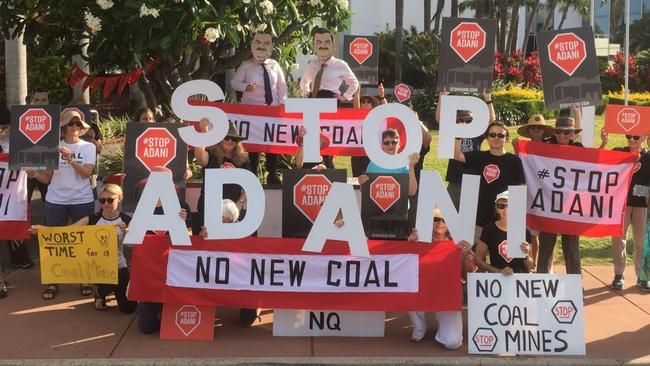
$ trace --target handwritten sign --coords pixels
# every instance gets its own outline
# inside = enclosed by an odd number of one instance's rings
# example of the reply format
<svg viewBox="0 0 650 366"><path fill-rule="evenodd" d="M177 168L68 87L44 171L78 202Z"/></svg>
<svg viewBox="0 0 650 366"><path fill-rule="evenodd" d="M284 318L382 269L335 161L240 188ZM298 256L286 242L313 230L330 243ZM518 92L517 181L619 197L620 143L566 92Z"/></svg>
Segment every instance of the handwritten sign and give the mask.
<svg viewBox="0 0 650 366"><path fill-rule="evenodd" d="M117 251L117 245L118 239L116 227L112 225L87 226L47 227L39 230L38 234L41 268L41 283L46 284L51 283L56 284L77 283L118 284Z"/></svg>

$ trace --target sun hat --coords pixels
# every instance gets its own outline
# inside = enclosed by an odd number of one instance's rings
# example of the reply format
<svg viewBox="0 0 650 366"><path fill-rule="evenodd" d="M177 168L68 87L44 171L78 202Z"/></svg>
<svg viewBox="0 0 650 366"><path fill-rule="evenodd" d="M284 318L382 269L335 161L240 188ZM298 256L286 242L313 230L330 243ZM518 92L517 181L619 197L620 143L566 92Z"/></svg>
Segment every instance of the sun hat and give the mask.
<svg viewBox="0 0 650 366"><path fill-rule="evenodd" d="M544 137L550 137L552 134L552 126L547 125L543 115L539 114L533 114L529 119L526 125L521 126L517 129L517 133L521 136L528 138L530 138L529 127L534 126L541 126L544 130Z"/></svg>

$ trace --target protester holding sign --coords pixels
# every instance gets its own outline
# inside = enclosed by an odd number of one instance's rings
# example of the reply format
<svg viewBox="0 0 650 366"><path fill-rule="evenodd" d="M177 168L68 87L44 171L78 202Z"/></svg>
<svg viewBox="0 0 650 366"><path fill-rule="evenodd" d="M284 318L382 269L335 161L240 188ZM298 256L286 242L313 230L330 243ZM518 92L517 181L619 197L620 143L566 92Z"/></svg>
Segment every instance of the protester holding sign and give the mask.
<svg viewBox="0 0 650 366"><path fill-rule="evenodd" d="M466 167L481 175L476 221L475 242L480 238L483 227L493 221L493 203L498 193L505 191L509 185L518 185L526 183L521 160L516 156L505 151L505 144L509 137L509 133L504 122L491 122L484 136L488 139L489 151L478 151L462 152L460 139L456 139L454 155L455 160L465 163Z"/></svg>
<svg viewBox="0 0 650 366"><path fill-rule="evenodd" d="M634 170L627 196L627 204L624 215L623 237L612 237L612 253L614 264L614 278L611 285L613 289L622 290L624 281L624 272L626 264L626 245L628 228L632 224L634 248L634 267L637 278L637 286L644 291L650 291L647 279L641 280L642 259L644 248L644 242L645 226L648 208L648 198L650 179L650 155L647 150L641 147L647 138L646 136L626 135L628 146L624 147L616 147L612 150L636 153L639 158ZM608 142L608 133L603 129L601 133L601 149L605 148Z"/></svg>
<svg viewBox="0 0 650 366"><path fill-rule="evenodd" d="M452 201L457 209L459 207L460 195L463 174L478 174L480 173L471 169L464 164L454 159L449 159L445 178L448 183L448 192ZM460 148L463 153L475 151L479 151L485 136L483 135L471 138L460 138ZM456 118L456 123L461 124L471 123L473 119L473 115L471 111L465 110L458 110ZM495 122L496 116L490 93L482 93L483 98L488 105L489 111L489 123ZM439 124L444 123L441 119L441 97L450 93L441 90L438 104L436 108L436 119Z"/></svg>
<svg viewBox="0 0 650 366"><path fill-rule="evenodd" d="M529 273L534 263L528 255L524 258L512 258L507 255L507 231L508 209L508 191L504 191L497 195L495 202L495 208L497 219L496 221L485 226L482 231L476 250L475 261L478 267L485 271L493 273L501 273L505 275L511 275L514 273ZM524 253L528 254L530 250L530 245L527 241L521 244L521 248ZM484 259L489 253L490 263L486 263ZM527 230L526 235L526 240L530 242L530 234Z"/></svg>
<svg viewBox="0 0 650 366"><path fill-rule="evenodd" d="M439 311L434 313L435 318L438 324L435 340L448 349L458 349L462 344L462 327L462 311ZM411 342L418 343L424 338L427 329L426 312L410 311L409 316L413 328L412 333L409 339ZM451 239L448 229L440 210L436 208L434 212L434 221L432 237L432 245ZM463 252L463 257L469 253L471 249L471 245L465 241L462 241L457 244ZM414 229L407 240L414 242L418 241L418 231Z"/></svg>
<svg viewBox="0 0 650 366"><path fill-rule="evenodd" d="M554 136L548 141L552 144L565 145L583 147L581 143L575 141L576 135L580 133L581 129L576 127L576 119L569 117L560 117L556 119L555 125ZM580 274L581 270L579 248L579 237L576 235L570 235L562 234L561 236L563 255L564 255L566 271L567 274ZM539 251L537 263L537 273L550 273L552 270L552 260L557 238L557 233L540 232L540 236Z"/></svg>
<svg viewBox="0 0 650 366"><path fill-rule="evenodd" d="M274 46L273 35L265 33L255 33L251 42L252 59L243 61L237 69L230 85L237 91L242 93L241 103L253 105L278 105L283 104L287 97L288 93L284 74L278 62L271 58ZM266 153L266 168L268 173L267 184L281 184L281 178L277 170L277 154ZM257 172L259 158L257 153L249 154L252 171Z"/></svg>
<svg viewBox="0 0 650 366"><path fill-rule="evenodd" d="M414 168L420 158L419 153L414 153L409 156L409 165L401 168L390 169L382 168L371 161L366 169L366 173L400 173L409 175L409 186L408 193L410 197L417 193L418 185L415 175ZM396 155L400 146L400 138L399 133L394 129L390 128L382 132L382 143L381 147L383 152L390 155ZM369 178L366 174L358 176L359 184L363 184L367 182Z"/></svg>
<svg viewBox="0 0 650 366"><path fill-rule="evenodd" d="M46 197L44 217L46 226L66 226L70 221L75 222L84 217L92 215L94 210L94 198L91 184L89 180L96 163L96 153L94 144L85 141L80 138L91 127L83 121L82 117L78 111L70 110L63 115L61 126L63 138L60 143L59 153L60 153L59 169L52 171L29 171L28 176L34 178L44 184L49 184L48 193ZM58 286L54 284L49 284L42 294L44 300L52 300L58 292ZM81 292L83 296L89 296L93 294L93 290L91 286L81 285Z"/></svg>
<svg viewBox="0 0 650 366"><path fill-rule="evenodd" d="M251 167L247 152L241 143L242 139L233 123L231 123L227 134L222 141L207 148L199 147L194 147L194 153L196 161L202 167L203 173L206 169L213 168L241 168L251 170ZM246 197L241 187L235 184L228 184L223 186L223 198L231 200L237 204L240 210L246 205ZM200 217L199 220L203 225L204 199L205 186L202 186L197 208ZM200 122L200 127L201 131L206 131L210 120L204 118Z"/></svg>

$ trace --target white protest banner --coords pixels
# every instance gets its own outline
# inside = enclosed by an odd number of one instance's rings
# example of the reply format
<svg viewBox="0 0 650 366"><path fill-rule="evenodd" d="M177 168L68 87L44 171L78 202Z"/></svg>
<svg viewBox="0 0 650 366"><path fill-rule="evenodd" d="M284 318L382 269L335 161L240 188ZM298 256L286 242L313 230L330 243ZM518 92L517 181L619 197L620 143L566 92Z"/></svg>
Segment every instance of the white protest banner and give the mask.
<svg viewBox="0 0 650 366"><path fill-rule="evenodd" d="M507 276L497 273L469 273L468 278L468 350L470 354L506 354L585 355L583 294L581 275L562 275L518 274Z"/></svg>
<svg viewBox="0 0 650 366"><path fill-rule="evenodd" d="M273 336L333 336L372 337L383 337L385 328L385 312L334 311L284 310L274 310L273 315Z"/></svg>
<svg viewBox="0 0 650 366"><path fill-rule="evenodd" d="M29 239L30 235L28 231L30 224L28 215L26 173L19 170L9 170L9 166L8 161L9 157L7 153L0 153L0 239L12 240L25 239Z"/></svg>
<svg viewBox="0 0 650 366"><path fill-rule="evenodd" d="M637 161L637 156L631 153L570 146L547 144L519 140L517 147L523 166L528 189L527 208L527 227L539 231L592 237L621 236L623 221L623 211L626 206L627 193L634 166Z"/></svg>

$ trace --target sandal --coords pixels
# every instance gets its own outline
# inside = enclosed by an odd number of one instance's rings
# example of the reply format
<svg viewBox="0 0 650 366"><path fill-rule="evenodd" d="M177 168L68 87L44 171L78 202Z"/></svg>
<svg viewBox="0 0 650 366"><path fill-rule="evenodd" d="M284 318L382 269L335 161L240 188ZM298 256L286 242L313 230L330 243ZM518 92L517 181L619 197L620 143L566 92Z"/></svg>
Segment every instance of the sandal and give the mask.
<svg viewBox="0 0 650 366"><path fill-rule="evenodd" d="M80 292L82 296L90 296L94 294L94 290L92 286L88 285L80 285Z"/></svg>
<svg viewBox="0 0 650 366"><path fill-rule="evenodd" d="M47 286L47 287L43 292L41 297L45 300L52 300L55 298L59 291L58 285L54 284L51 284Z"/></svg>
<svg viewBox="0 0 650 366"><path fill-rule="evenodd" d="M96 296L95 299L94 306L95 310L101 311L105 311L108 310L108 306L106 304L106 300L107 299Z"/></svg>

